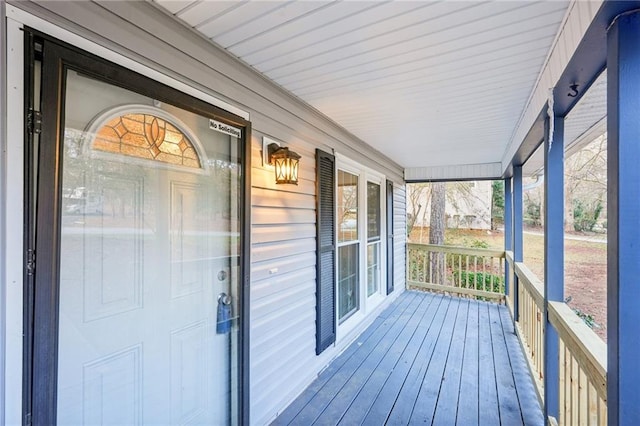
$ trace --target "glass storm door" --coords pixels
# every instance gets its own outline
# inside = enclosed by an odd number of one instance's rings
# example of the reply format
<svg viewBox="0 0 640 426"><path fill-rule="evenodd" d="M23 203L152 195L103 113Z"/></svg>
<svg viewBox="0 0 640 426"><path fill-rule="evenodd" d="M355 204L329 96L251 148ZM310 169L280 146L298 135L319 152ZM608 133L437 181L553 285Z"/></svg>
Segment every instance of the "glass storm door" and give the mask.
<svg viewBox="0 0 640 426"><path fill-rule="evenodd" d="M57 231L57 241L49 241L55 278L50 286L38 277L39 255L35 283L35 320L37 329L41 314L38 293L48 289L57 296L57 305L50 316L57 324L49 341L56 349L49 372L39 361L47 348L36 330L34 348L34 406L39 413L38 382L41 376L55 372L52 405L54 422L61 425L210 424L237 424L240 261L242 180L241 165L244 128L225 121L224 134L206 112L173 105L171 89L152 93L148 85L160 86L136 75L137 80L119 80L118 73L134 74L116 67L108 83L95 72L110 65L90 62L86 57L55 46L50 49L55 60L47 60L47 42L43 43L43 122L47 121L49 96L57 98L59 126L54 135L41 132L37 197L53 191L58 218L38 209L36 235L38 252L47 244L38 241L40 224L49 221ZM52 146L57 145L60 163L51 165L46 153ZM59 80L58 92L47 93L47 78ZM47 172L57 177L57 188L47 178Z"/></svg>

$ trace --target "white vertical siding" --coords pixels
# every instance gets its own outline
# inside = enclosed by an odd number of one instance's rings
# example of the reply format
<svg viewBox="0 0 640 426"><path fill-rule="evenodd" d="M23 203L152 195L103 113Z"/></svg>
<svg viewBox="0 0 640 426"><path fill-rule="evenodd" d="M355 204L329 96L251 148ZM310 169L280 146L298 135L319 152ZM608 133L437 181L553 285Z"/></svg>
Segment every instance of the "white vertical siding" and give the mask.
<svg viewBox="0 0 640 426"><path fill-rule="evenodd" d="M394 208L396 233L395 248L396 293L371 314L384 308L404 287L405 204L402 169L317 112L158 10L143 2L116 2L90 3L45 2L37 3L13 3L50 22L155 69L249 113L252 124L252 154L250 326L250 364L251 424L266 424L285 408L350 341L345 339L319 356L315 356L315 248L315 146L327 151L336 150L397 182ZM277 139L301 155L299 185L276 185L272 170L261 166L262 135ZM353 338L367 325L366 321L354 333Z"/></svg>

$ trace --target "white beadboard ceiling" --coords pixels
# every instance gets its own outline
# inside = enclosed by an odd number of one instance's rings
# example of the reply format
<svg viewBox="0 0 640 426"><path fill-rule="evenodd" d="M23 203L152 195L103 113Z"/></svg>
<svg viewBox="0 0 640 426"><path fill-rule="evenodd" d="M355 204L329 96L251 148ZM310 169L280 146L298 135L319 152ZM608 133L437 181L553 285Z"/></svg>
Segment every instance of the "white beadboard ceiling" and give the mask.
<svg viewBox="0 0 640 426"><path fill-rule="evenodd" d="M405 168L489 164L501 161L566 14L569 1L416 1L398 2L366 1L174 1L154 0L156 4L312 106Z"/></svg>

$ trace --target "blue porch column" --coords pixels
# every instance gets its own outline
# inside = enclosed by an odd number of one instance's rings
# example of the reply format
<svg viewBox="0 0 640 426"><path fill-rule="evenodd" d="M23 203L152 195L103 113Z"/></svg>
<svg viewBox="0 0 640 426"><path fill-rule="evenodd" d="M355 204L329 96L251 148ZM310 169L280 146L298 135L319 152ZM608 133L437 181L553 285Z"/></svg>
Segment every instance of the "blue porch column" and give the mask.
<svg viewBox="0 0 640 426"><path fill-rule="evenodd" d="M559 419L559 345L558 334L549 321L548 314L548 301L563 301L564 297L564 139L564 119L560 117L555 117L552 143L549 133L549 119L545 121L544 164L545 181L544 186L544 245L545 249L544 256L544 358L544 406L545 420L550 416Z"/></svg>
<svg viewBox="0 0 640 426"><path fill-rule="evenodd" d="M608 158L608 187L607 208L608 230L607 271L608 351L608 425L640 425L640 204L640 10L617 17L608 32L607 70L608 74L607 102Z"/></svg>
<svg viewBox="0 0 640 426"><path fill-rule="evenodd" d="M505 251L511 251L513 246L512 236L513 232L513 220L512 216L513 212L512 205L512 178L508 178L504 180L504 247ZM505 261L505 288L506 294L513 292L513 288L509 289L510 288L506 285L511 277L511 271L508 262ZM513 287L513 282L510 283Z"/></svg>
<svg viewBox="0 0 640 426"><path fill-rule="evenodd" d="M512 238L512 246L514 262L523 262L523 189L522 166L515 166L512 181L512 206L513 211ZM519 308L518 310L519 300L518 291L519 281L515 275L513 288L514 294L514 320L519 322Z"/></svg>

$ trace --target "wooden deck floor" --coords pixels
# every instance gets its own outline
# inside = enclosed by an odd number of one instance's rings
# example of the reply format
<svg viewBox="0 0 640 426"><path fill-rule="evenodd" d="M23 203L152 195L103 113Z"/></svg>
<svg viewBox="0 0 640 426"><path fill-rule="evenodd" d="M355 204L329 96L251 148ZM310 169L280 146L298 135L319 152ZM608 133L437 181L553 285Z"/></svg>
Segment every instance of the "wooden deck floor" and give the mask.
<svg viewBox="0 0 640 426"><path fill-rule="evenodd" d="M375 321L344 353L331 363L307 389L274 421L272 425L396 425L419 424L444 425L544 425L543 416L506 306L428 293L407 291L379 316Z"/></svg>

